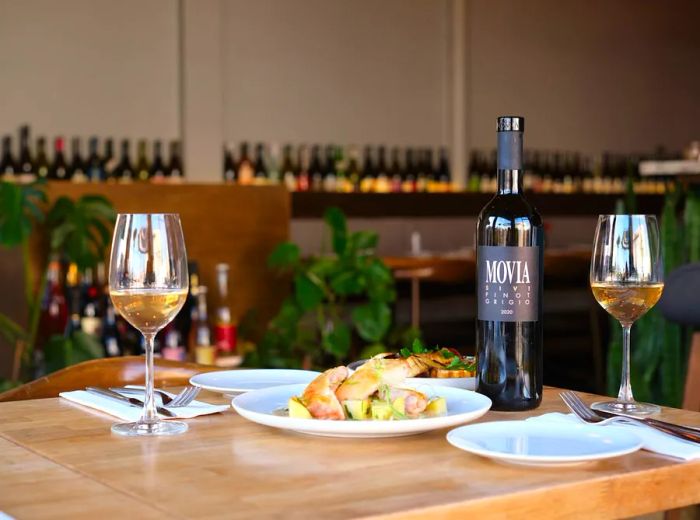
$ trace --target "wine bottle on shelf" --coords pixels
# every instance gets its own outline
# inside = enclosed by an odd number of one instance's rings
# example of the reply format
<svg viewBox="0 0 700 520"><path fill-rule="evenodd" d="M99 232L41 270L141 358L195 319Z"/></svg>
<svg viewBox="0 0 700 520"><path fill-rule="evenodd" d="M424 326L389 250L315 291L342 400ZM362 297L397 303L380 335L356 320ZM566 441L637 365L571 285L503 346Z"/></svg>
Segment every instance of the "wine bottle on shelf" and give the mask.
<svg viewBox="0 0 700 520"><path fill-rule="evenodd" d="M69 168L65 159L64 150L64 140L61 136L54 139L54 154L53 161L49 170L48 178L55 180L66 180L69 175Z"/></svg>
<svg viewBox="0 0 700 520"><path fill-rule="evenodd" d="M352 191L352 187L348 175L348 163L346 159L345 149L341 146L334 146L334 152L335 162L334 166L335 180L335 191L339 193L347 193Z"/></svg>
<svg viewBox="0 0 700 520"><path fill-rule="evenodd" d="M252 184L255 176L254 166L249 156L247 141L240 144L240 157L236 169L237 182L243 185L248 185Z"/></svg>
<svg viewBox="0 0 700 520"><path fill-rule="evenodd" d="M150 176L150 167L147 156L147 141L144 139L140 139L137 144L137 158L135 170L135 175L137 180L142 181L147 181Z"/></svg>
<svg viewBox="0 0 700 520"><path fill-rule="evenodd" d="M181 335L171 322L167 325L162 334L164 347L161 350L161 354L163 358L175 361L185 361L186 357L186 350L181 343Z"/></svg>
<svg viewBox="0 0 700 520"><path fill-rule="evenodd" d="M196 362L200 364L211 365L215 364L216 354L216 349L211 340L211 335L208 321L207 302L207 286L199 285L197 292L197 312L192 326L194 342L189 349L194 352Z"/></svg>
<svg viewBox="0 0 700 520"><path fill-rule="evenodd" d="M215 332L215 340L217 351L217 365L224 366L233 366L237 361L233 358L236 354L237 332L237 324L232 316L231 307L229 299L229 265L225 263L221 263L216 265L217 282L219 297L219 302L216 313Z"/></svg>
<svg viewBox="0 0 700 520"><path fill-rule="evenodd" d="M451 175L448 154L447 149L443 147L439 152L439 156L438 167L436 171L436 190L439 192L447 192L452 191Z"/></svg>
<svg viewBox="0 0 700 520"><path fill-rule="evenodd" d="M180 146L180 142L176 140L172 140L170 143L170 148L169 152L170 156L168 165L165 174L171 183L178 183L183 181L185 176Z"/></svg>
<svg viewBox="0 0 700 520"><path fill-rule="evenodd" d="M56 257L52 257L47 268L46 289L41 304L41 310L38 334L36 345L40 350L53 335L60 335L64 333L67 324L68 316L68 308L63 285L61 282L61 266L59 261Z"/></svg>
<svg viewBox="0 0 700 520"><path fill-rule="evenodd" d="M20 127L18 166L16 174L17 179L23 182L30 182L36 178L36 174L34 165L32 159L29 145L30 135L30 130L28 125L24 125Z"/></svg>
<svg viewBox="0 0 700 520"><path fill-rule="evenodd" d="M311 156L309 166L310 187L311 191L323 191L323 169L320 157L320 145L313 145L311 148Z"/></svg>
<svg viewBox="0 0 700 520"><path fill-rule="evenodd" d="M82 183L87 181L87 178L85 164L81 154L81 142L79 137L73 137L71 142L72 156L68 175L71 181L77 183Z"/></svg>
<svg viewBox="0 0 700 520"><path fill-rule="evenodd" d="M269 145L269 146L265 155L264 163L267 167L267 183L276 185L281 183L280 162L280 148L278 143L274 142Z"/></svg>
<svg viewBox="0 0 700 520"><path fill-rule="evenodd" d="M351 192L359 192L361 189L361 185L362 173L359 166L359 151L355 146L351 146L348 153L349 161L347 171L347 178L349 187Z"/></svg>
<svg viewBox="0 0 700 520"><path fill-rule="evenodd" d="M335 146L328 144L325 148L325 161L323 166L322 181L323 184L322 189L328 192L336 192L337 188L338 176L336 170L336 155Z"/></svg>
<svg viewBox="0 0 700 520"><path fill-rule="evenodd" d="M481 211L477 223L477 332L476 337L478 365L477 370L477 391L491 398L494 410L523 410L535 408L540 404L542 396L542 297L544 230L541 217L522 194L523 165L522 160L524 118L507 116L498 118L497 194Z"/></svg>
<svg viewBox="0 0 700 520"><path fill-rule="evenodd" d="M292 159L292 146L288 144L283 147L283 156L280 171L282 181L289 191L296 191L297 187L297 181L295 173L295 168Z"/></svg>
<svg viewBox="0 0 700 520"><path fill-rule="evenodd" d="M13 179L17 171L17 166L12 153L12 137L8 135L3 137L2 144L2 155L0 158L0 177L7 179Z"/></svg>
<svg viewBox="0 0 700 520"><path fill-rule="evenodd" d="M123 351L120 344L115 310L110 298L107 298L107 306L105 312L105 316L102 328L101 341L104 351L106 357L115 357L123 355Z"/></svg>
<svg viewBox="0 0 700 520"><path fill-rule="evenodd" d="M81 331L81 293L79 271L76 263L70 263L66 275L66 292L69 315L64 335L69 338L74 332Z"/></svg>
<svg viewBox="0 0 700 520"><path fill-rule="evenodd" d="M111 174L114 179L121 183L128 183L133 181L135 177L135 172L130 159L130 143L128 139L124 139L121 143L121 157L119 162Z"/></svg>
<svg viewBox="0 0 700 520"><path fill-rule="evenodd" d="M98 137L93 136L89 139L88 148L89 146L88 158L86 164L86 173L87 177L90 182L101 182L105 180L105 176L103 166L103 162L99 156L98 147Z"/></svg>
<svg viewBox="0 0 700 520"><path fill-rule="evenodd" d="M106 138L104 146L104 154L102 158L102 169L105 180L113 180L113 173L118 163L118 160L114 151L114 143L112 138Z"/></svg>
<svg viewBox="0 0 700 520"><path fill-rule="evenodd" d="M429 181L433 178L432 157L432 151L427 149L419 150L420 155L417 162L418 167L416 177L416 192L427 192L429 187Z"/></svg>
<svg viewBox="0 0 700 520"><path fill-rule="evenodd" d="M265 147L263 143L256 143L255 153L254 172L253 184L260 185L268 184L269 179L267 167L265 163Z"/></svg>
<svg viewBox="0 0 700 520"><path fill-rule="evenodd" d="M360 184L360 191L366 193L375 191L375 185L377 173L373 158L372 149L370 146L365 146L364 152L363 165Z"/></svg>
<svg viewBox="0 0 700 520"><path fill-rule="evenodd" d="M150 166L149 175L150 182L161 183L165 180L166 174L166 167L162 155L162 144L160 140L155 140L153 146L153 160Z"/></svg>
<svg viewBox="0 0 700 520"><path fill-rule="evenodd" d="M297 160L298 168L296 177L297 179L297 191L305 192L310 190L311 184L309 168L310 161L309 158L309 151L306 145L300 145L298 148L298 162Z"/></svg>
<svg viewBox="0 0 700 520"><path fill-rule="evenodd" d="M224 145L223 154L223 178L225 183L233 183L237 182L237 176L236 165L235 160L233 154L233 145Z"/></svg>
<svg viewBox="0 0 700 520"><path fill-rule="evenodd" d="M393 147L391 153L391 165L389 169L389 177L390 191L394 193L398 193L402 191L403 178L400 161L400 152L398 147Z"/></svg>
<svg viewBox="0 0 700 520"><path fill-rule="evenodd" d="M34 163L34 167L37 177L41 179L47 179L49 170L49 163L46 151L46 140L43 136L37 139L36 155Z"/></svg>
<svg viewBox="0 0 700 520"><path fill-rule="evenodd" d="M416 172L415 153L412 148L407 148L405 152L405 159L404 176L402 184L402 191L406 193L411 193L416 191Z"/></svg>
<svg viewBox="0 0 700 520"><path fill-rule="evenodd" d="M386 148L383 146L379 146L378 151L376 173L376 177L374 187L374 191L378 193L386 193L390 191L389 180L389 169L386 157Z"/></svg>

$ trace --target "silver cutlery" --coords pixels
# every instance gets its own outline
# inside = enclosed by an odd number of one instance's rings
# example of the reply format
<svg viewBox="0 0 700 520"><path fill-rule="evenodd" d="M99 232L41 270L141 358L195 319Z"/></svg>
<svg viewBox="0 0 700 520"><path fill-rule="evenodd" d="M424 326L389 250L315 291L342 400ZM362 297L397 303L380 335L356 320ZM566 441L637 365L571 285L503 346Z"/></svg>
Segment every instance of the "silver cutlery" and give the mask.
<svg viewBox="0 0 700 520"><path fill-rule="evenodd" d="M700 432L692 428L667 422L649 418L639 418L626 415L608 413L590 409L574 392L568 391L560 393L560 397L572 412L585 422L595 424L615 418L623 419L634 422L641 423L668 434L688 441L700 444Z"/></svg>
<svg viewBox="0 0 700 520"><path fill-rule="evenodd" d="M139 408L143 408L144 402L138 398L124 396L114 391L97 387L85 387L87 392L121 402ZM175 413L163 407L157 406L156 410L158 413L167 417L178 417Z"/></svg>
<svg viewBox="0 0 700 520"><path fill-rule="evenodd" d="M169 408L184 407L190 404L198 395L201 390L199 387L187 386L178 394L174 396L161 390L154 389L154 392L161 397L163 406ZM128 387L110 388L110 390L121 394L130 394L143 396L145 391L144 387L134 386L130 386Z"/></svg>

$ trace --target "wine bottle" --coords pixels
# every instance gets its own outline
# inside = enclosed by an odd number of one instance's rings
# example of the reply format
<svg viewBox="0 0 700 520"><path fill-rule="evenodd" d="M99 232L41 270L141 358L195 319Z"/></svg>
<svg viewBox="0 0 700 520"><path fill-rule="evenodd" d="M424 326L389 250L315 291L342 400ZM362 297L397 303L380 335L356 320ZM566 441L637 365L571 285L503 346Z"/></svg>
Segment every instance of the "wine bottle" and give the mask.
<svg viewBox="0 0 700 520"><path fill-rule="evenodd" d="M329 192L333 192L337 191L337 186L338 176L336 170L336 158L335 147L330 144L325 146L325 159L322 176L323 190Z"/></svg>
<svg viewBox="0 0 700 520"><path fill-rule="evenodd" d="M214 345L212 345L211 336L208 320L207 303L206 297L207 295L207 286L200 285L197 290L197 303L196 312L193 316L192 333L191 335L194 341L190 346L190 350L194 352L196 362L200 364L213 365L216 357L216 350Z"/></svg>
<svg viewBox="0 0 700 520"><path fill-rule="evenodd" d="M289 191L296 191L297 187L297 181L295 173L295 168L292 159L292 149L291 145L285 145L283 149L283 155L282 164L280 168L280 172L282 179L282 181Z"/></svg>
<svg viewBox="0 0 700 520"><path fill-rule="evenodd" d="M243 185L249 185L253 183L254 175L254 167L249 157L248 148L248 142L243 142L240 146L240 158L236 168L236 176L239 183Z"/></svg>
<svg viewBox="0 0 700 520"><path fill-rule="evenodd" d="M104 154L102 158L102 169L105 180L113 179L113 173L115 169L118 162L116 156L114 152L114 144L112 138L106 138L105 143Z"/></svg>
<svg viewBox="0 0 700 520"><path fill-rule="evenodd" d="M59 180L64 180L68 178L69 173L69 169L65 159L64 150L64 140L61 136L54 139L54 154L53 161L50 168L48 176L50 179Z"/></svg>
<svg viewBox="0 0 700 520"><path fill-rule="evenodd" d="M253 184L260 185L264 185L268 183L268 170L265 163L265 147L263 143L257 143L255 150L254 175Z"/></svg>
<svg viewBox="0 0 700 520"><path fill-rule="evenodd" d="M163 182L166 175L166 167L162 155L162 144L160 140L155 140L153 147L153 160L150 167L149 177L152 182Z"/></svg>
<svg viewBox="0 0 700 520"><path fill-rule="evenodd" d="M233 145L224 145L223 156L223 176L224 182L229 183L235 183L237 180L237 173L235 160L233 154Z"/></svg>
<svg viewBox="0 0 700 520"><path fill-rule="evenodd" d="M386 158L386 148L383 146L379 146L375 181L374 186L374 191L378 193L385 193L390 191L389 184L389 170Z"/></svg>
<svg viewBox="0 0 700 520"><path fill-rule="evenodd" d="M29 146L30 132L28 125L23 125L20 129L18 168L16 174L18 179L24 182L30 182L36 178L35 168L33 163Z"/></svg>
<svg viewBox="0 0 700 520"><path fill-rule="evenodd" d="M312 191L323 191L323 169L320 158L320 149L319 145L313 145L311 151L311 158L309 168L309 173Z"/></svg>
<svg viewBox="0 0 700 520"><path fill-rule="evenodd" d="M507 116L498 118L497 193L480 213L477 223L477 323L476 338L478 363L477 372L477 390L491 399L495 410L524 410L538 407L542 398L542 295L544 231L541 217L522 194L522 180L523 170L522 155L524 118Z"/></svg>
<svg viewBox="0 0 700 520"><path fill-rule="evenodd" d="M215 335L215 342L217 350L217 363L221 366L226 366L233 360L225 358L230 358L235 355L236 350L237 330L237 325L232 316L231 307L229 300L229 265L225 263L216 264L217 283L219 296L219 302L216 313L216 320L214 329Z"/></svg>
<svg viewBox="0 0 700 520"><path fill-rule="evenodd" d="M375 184L377 176L377 172L372 155L372 150L370 146L366 146L364 150L364 154L362 175L360 183L360 191L365 192L373 192L375 189Z"/></svg>
<svg viewBox="0 0 700 520"><path fill-rule="evenodd" d="M398 147L393 147L391 153L390 180L389 182L390 186L390 191L394 193L398 193L402 191L402 184L403 178L401 170L400 157L400 152Z"/></svg>
<svg viewBox="0 0 700 520"><path fill-rule="evenodd" d="M311 183L310 184L309 162L309 152L307 146L301 144L298 148L298 169L296 177L297 181L297 185L296 190L303 192L309 191Z"/></svg>
<svg viewBox="0 0 700 520"><path fill-rule="evenodd" d="M436 173L437 190L440 192L447 192L452 191L451 180L451 175L447 150L444 148L440 148L438 166Z"/></svg>
<svg viewBox="0 0 700 520"><path fill-rule="evenodd" d="M48 178L49 164L46 152L46 140L43 136L37 139L36 157L34 161L34 169L38 178L43 179Z"/></svg>
<svg viewBox="0 0 700 520"><path fill-rule="evenodd" d="M147 181L150 176L150 166L148 162L147 155L147 143L145 139L140 139L137 144L136 178L140 181Z"/></svg>
<svg viewBox="0 0 700 520"><path fill-rule="evenodd" d="M8 135L3 137L2 144L2 155L0 158L0 177L7 178L13 178L17 170L17 166L12 154L12 137Z"/></svg>
<svg viewBox="0 0 700 520"><path fill-rule="evenodd" d="M358 149L353 145L349 150L348 154L349 158L349 162L347 170L347 176L349 191L352 192L359 192L361 189L361 184L362 174L359 166Z"/></svg>
<svg viewBox="0 0 700 520"><path fill-rule="evenodd" d="M105 180L105 177L103 167L103 162L100 158L98 152L98 137L92 136L89 141L88 146L89 150L86 165L86 173L87 177L90 182L101 182Z"/></svg>
<svg viewBox="0 0 700 520"><path fill-rule="evenodd" d="M135 172L130 160L130 143L128 139L124 139L121 143L121 159L112 173L112 177L116 179L118 182L127 183L133 181L135 176Z"/></svg>
<svg viewBox="0 0 700 520"><path fill-rule="evenodd" d="M74 332L81 331L81 292L78 267L76 263L70 263L66 275L66 292L68 304L69 317L64 335L69 338Z"/></svg>
<svg viewBox="0 0 700 520"><path fill-rule="evenodd" d="M81 154L81 143L79 137L73 137L71 142L72 156L68 175L71 181L77 183L81 183L86 181L87 177L85 169L85 164Z"/></svg>
<svg viewBox="0 0 700 520"><path fill-rule="evenodd" d="M278 143L272 142L268 147L264 163L267 168L267 176L266 183L276 185L281 183L280 162L280 147Z"/></svg>
<svg viewBox="0 0 700 520"><path fill-rule="evenodd" d="M63 287L61 280L61 268L60 263L57 257L52 256L47 269L46 288L41 304L41 310L38 334L36 345L40 350L53 335L62 335L66 327L68 316L68 309Z"/></svg>
<svg viewBox="0 0 700 520"><path fill-rule="evenodd" d="M184 167L181 154L180 146L180 142L176 140L170 141L170 156L169 163L166 169L166 177L168 177L170 182L177 183L184 180Z"/></svg>
<svg viewBox="0 0 700 520"><path fill-rule="evenodd" d="M406 193L411 193L416 191L416 168L414 150L411 148L407 148L405 152L405 165L402 186L402 191Z"/></svg>
<svg viewBox="0 0 700 520"><path fill-rule="evenodd" d="M107 298L107 304L104 322L102 329L102 335L101 340L105 353L105 357L114 357L122 355L123 351L120 347L119 336L115 310L111 301L111 299Z"/></svg>

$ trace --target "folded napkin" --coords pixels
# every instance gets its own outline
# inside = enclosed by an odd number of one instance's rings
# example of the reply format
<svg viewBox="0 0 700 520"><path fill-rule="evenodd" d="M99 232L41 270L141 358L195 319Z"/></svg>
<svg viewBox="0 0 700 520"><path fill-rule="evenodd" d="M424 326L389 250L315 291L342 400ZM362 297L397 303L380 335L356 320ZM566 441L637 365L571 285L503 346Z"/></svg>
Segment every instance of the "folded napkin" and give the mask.
<svg viewBox="0 0 700 520"><path fill-rule="evenodd" d="M591 426L604 428L608 424L627 429L642 440L643 444L642 449L663 455L687 461L700 459L700 445L672 436L648 426L620 418L603 425L591 424ZM529 421L567 423L589 424L583 421L573 414L566 414L554 412L526 419Z"/></svg>
<svg viewBox="0 0 700 520"><path fill-rule="evenodd" d="M81 390L76 391L62 392L59 396L75 403L98 410L126 421L135 422L141 417L142 409L105 397ZM166 417L159 414L159 417L163 419L186 419L193 418L198 416L222 412L228 409L229 405L214 405L195 400L186 407L167 408L178 416L176 417ZM135 396L132 394L127 397L136 397L143 400L143 397ZM160 400L156 398L157 403Z"/></svg>

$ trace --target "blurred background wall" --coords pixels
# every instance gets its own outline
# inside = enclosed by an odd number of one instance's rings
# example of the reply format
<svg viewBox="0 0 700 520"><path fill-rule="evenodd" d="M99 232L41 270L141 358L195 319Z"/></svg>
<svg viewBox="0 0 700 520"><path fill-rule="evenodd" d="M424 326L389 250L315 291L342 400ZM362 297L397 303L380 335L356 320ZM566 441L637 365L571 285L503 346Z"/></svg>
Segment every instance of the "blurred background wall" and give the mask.
<svg viewBox="0 0 700 520"><path fill-rule="evenodd" d="M189 179L216 182L220 176L220 145L225 139L274 141L446 145L452 147L456 178L464 172L466 150L493 146L493 121L497 114L516 112L528 117L527 143L529 147L571 149L598 154L603 148L626 152L663 145L676 150L683 146L700 118L697 29L700 7L697 1L639 2L634 0L573 2L550 0L293 0L119 0L0 0L0 63L13 74L5 75L0 86L0 133L14 132L18 125L30 120L37 133L87 136L91 134L170 139L184 136Z"/></svg>

